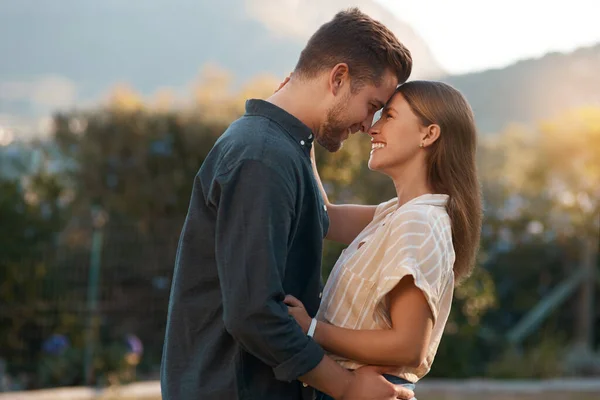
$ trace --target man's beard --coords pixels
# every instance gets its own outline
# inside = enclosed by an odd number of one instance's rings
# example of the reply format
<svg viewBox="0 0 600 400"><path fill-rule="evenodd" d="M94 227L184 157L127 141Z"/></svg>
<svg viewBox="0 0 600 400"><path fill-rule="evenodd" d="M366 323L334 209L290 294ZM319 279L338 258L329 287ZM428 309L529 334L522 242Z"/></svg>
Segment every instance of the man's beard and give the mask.
<svg viewBox="0 0 600 400"><path fill-rule="evenodd" d="M316 138L318 143L330 152L337 152L342 146L344 136L348 133L348 128L342 117L344 108L342 104L347 102L340 102L327 111L327 117L325 122L321 129L320 133Z"/></svg>

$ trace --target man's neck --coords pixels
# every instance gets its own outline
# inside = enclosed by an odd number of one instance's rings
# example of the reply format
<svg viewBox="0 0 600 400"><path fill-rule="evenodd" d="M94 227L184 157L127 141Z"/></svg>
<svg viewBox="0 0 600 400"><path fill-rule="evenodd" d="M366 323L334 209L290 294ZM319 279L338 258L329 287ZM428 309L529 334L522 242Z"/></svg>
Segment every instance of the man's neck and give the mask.
<svg viewBox="0 0 600 400"><path fill-rule="evenodd" d="M295 117L309 127L315 133L317 133L322 123L322 119L319 113L319 107L318 96L315 96L315 89L309 84L292 80L277 92L265 100L279 107Z"/></svg>

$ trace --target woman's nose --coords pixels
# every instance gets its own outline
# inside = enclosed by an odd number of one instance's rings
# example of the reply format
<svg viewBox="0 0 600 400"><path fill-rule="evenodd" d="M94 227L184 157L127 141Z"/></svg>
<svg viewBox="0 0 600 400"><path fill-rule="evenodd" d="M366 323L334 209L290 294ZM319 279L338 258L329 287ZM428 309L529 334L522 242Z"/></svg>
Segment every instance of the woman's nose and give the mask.
<svg viewBox="0 0 600 400"><path fill-rule="evenodd" d="M380 126L379 122L377 122L367 130L366 129L366 133L370 136L374 136L377 135L380 131Z"/></svg>

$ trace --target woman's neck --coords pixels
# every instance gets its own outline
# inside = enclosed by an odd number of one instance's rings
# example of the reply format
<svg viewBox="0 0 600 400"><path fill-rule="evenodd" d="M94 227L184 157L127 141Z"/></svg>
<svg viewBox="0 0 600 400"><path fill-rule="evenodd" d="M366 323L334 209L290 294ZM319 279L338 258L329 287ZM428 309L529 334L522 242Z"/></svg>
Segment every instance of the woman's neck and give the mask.
<svg viewBox="0 0 600 400"><path fill-rule="evenodd" d="M391 176L395 186L399 207L413 199L420 196L433 193L433 190L427 182L427 175L425 166L420 168L403 168Z"/></svg>

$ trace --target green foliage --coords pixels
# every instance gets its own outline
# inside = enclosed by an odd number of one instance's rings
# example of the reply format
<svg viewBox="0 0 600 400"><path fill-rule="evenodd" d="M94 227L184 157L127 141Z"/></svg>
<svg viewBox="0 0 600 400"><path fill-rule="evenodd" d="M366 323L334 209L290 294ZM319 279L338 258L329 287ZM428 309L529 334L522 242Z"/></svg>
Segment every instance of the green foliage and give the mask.
<svg viewBox="0 0 600 400"><path fill-rule="evenodd" d="M69 348L59 355L42 355L39 359L37 369L37 377L40 387L73 386L83 381L83 371L81 366L83 365L83 350L76 348Z"/></svg>
<svg viewBox="0 0 600 400"><path fill-rule="evenodd" d="M146 229L151 229L153 222L171 218L181 218L187 207L195 174L218 136L226 127L221 124L205 123L195 115L186 116L173 113L154 113L142 110L129 112L120 110L106 109L95 112L72 115L56 115L56 141L66 159L76 166L70 172L70 177L76 192L76 205L87 211L92 204L100 205L112 215L138 223ZM80 130L83 125L85 130Z"/></svg>
<svg viewBox="0 0 600 400"><path fill-rule="evenodd" d="M560 377L564 371L562 363L565 356L565 340L559 336L547 333L541 340L530 344L525 351L519 351L519 349L512 347L507 348L498 359L492 362L488 367L487 374L499 379L550 379Z"/></svg>
<svg viewBox="0 0 600 400"><path fill-rule="evenodd" d="M63 189L59 179L40 171L20 181L0 179L0 275L0 356L11 361L8 367L10 372L15 368L31 368L30 360L35 359L40 347L41 338L36 334L48 325L43 312L51 306L51 301L56 289L57 275L52 272L53 260L55 255L50 246L56 242L57 233L61 231L65 220L60 199Z"/></svg>

